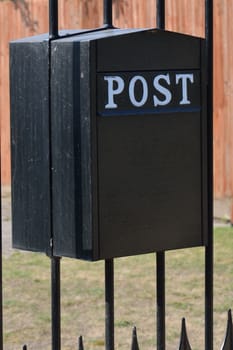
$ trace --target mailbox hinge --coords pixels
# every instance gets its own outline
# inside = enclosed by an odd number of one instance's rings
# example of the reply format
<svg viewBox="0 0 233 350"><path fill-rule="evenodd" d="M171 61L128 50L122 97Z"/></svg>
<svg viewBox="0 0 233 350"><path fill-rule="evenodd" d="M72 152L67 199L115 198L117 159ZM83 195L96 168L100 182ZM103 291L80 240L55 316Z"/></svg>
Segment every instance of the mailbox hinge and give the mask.
<svg viewBox="0 0 233 350"><path fill-rule="evenodd" d="M53 246L53 238L51 236L50 241L50 247L52 250Z"/></svg>

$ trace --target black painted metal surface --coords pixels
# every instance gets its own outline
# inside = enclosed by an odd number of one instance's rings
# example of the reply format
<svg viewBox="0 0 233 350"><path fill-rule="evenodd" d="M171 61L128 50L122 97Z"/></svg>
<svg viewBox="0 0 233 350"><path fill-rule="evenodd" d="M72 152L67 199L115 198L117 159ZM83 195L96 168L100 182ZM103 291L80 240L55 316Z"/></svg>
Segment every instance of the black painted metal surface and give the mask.
<svg viewBox="0 0 233 350"><path fill-rule="evenodd" d="M179 349L180 350L191 350L191 347L188 339L185 320L183 317L182 321L181 334Z"/></svg>
<svg viewBox="0 0 233 350"><path fill-rule="evenodd" d="M157 0L156 3L156 10L157 8L156 15L156 23L158 28L161 29L165 29L165 0Z"/></svg>
<svg viewBox="0 0 233 350"><path fill-rule="evenodd" d="M165 267L165 252L158 252L156 255L156 291L157 291L156 295L157 301L156 316L157 322L157 349L159 350L163 350L165 349L166 339L166 322L165 318L166 298L165 282L166 278Z"/></svg>
<svg viewBox="0 0 233 350"><path fill-rule="evenodd" d="M207 65L207 118L208 142L207 146L208 152L207 162L208 190L208 220L207 224L208 236L208 244L205 249L205 350L213 350L213 0L205 0L205 25L206 47L206 57L205 57Z"/></svg>
<svg viewBox="0 0 233 350"><path fill-rule="evenodd" d="M229 310L228 313L228 318L227 322L226 333L225 337L221 350L231 350L233 347L233 330L232 317L231 310Z"/></svg>
<svg viewBox="0 0 233 350"><path fill-rule="evenodd" d="M83 340L82 336L79 336L78 341L78 350L84 350Z"/></svg>
<svg viewBox="0 0 233 350"><path fill-rule="evenodd" d="M224 341L221 347L221 350L232 350L233 342L233 333L232 329L233 326L232 321L231 310L229 310L225 337ZM178 349L181 350L192 350L188 337L185 320L183 317L182 322L180 340ZM132 333L131 350L139 350L139 346L137 332L136 327L133 327ZM78 342L77 349L80 350L84 350L84 347L82 335L78 337ZM25 344L22 349L23 350L27 350L28 348Z"/></svg>
<svg viewBox="0 0 233 350"><path fill-rule="evenodd" d="M137 333L136 327L133 328L132 337L131 350L139 350L139 346L138 342Z"/></svg>
<svg viewBox="0 0 233 350"><path fill-rule="evenodd" d="M114 350L114 296L114 263L113 259L110 259L105 261L105 346L106 350Z"/></svg>
<svg viewBox="0 0 233 350"><path fill-rule="evenodd" d="M61 304L60 287L60 258L53 256L53 221L51 216L51 231L50 246L51 250L50 254L51 262L51 333L52 335L51 340L52 346L52 350L61 350L61 309L60 302ZM51 41L59 37L58 30L58 0L49 0L49 38L50 36L49 45L49 63L48 61L49 77L48 83L49 89L49 140L50 182L50 194L51 204L50 202L51 214L53 211L52 190L53 186L52 181L52 175L51 171L53 164L51 146L52 148L51 136L52 138L51 111L51 69L52 71L51 62Z"/></svg>
<svg viewBox="0 0 233 350"><path fill-rule="evenodd" d="M157 322L157 350L161 350L165 349L166 343L166 324L165 320L166 308L166 299L165 278L166 274L165 273L165 252L161 251L156 253L156 284L157 292L156 296L157 308L156 318ZM158 28L164 30L165 28L165 0L157 0L156 24Z"/></svg>
<svg viewBox="0 0 233 350"><path fill-rule="evenodd" d="M61 297L60 296L60 258L58 257L52 257L51 260L51 306L52 324L51 322L52 330L52 350L60 350L61 348L61 320L60 301Z"/></svg>
<svg viewBox="0 0 233 350"><path fill-rule="evenodd" d="M51 39L57 38L58 36L58 0L49 0L49 34Z"/></svg>
<svg viewBox="0 0 233 350"><path fill-rule="evenodd" d="M112 15L112 0L104 0L103 5L104 12L103 13L103 21L104 27L109 28L113 28Z"/></svg>

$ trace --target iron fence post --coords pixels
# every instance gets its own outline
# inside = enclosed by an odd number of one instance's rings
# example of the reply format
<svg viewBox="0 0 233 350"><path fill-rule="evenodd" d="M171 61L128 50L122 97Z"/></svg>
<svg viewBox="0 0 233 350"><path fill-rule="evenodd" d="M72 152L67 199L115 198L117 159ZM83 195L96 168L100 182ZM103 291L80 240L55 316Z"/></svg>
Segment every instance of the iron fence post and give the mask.
<svg viewBox="0 0 233 350"><path fill-rule="evenodd" d="M51 299L52 299L51 303L52 323L52 350L60 350L61 348L61 339L60 310L60 258L51 256Z"/></svg>
<svg viewBox="0 0 233 350"><path fill-rule="evenodd" d="M208 216L209 220L208 225L208 243L205 249L205 350L213 350L213 0L205 0L205 26L206 48L207 77L207 111L208 133L208 152L209 150L208 159Z"/></svg>
<svg viewBox="0 0 233 350"><path fill-rule="evenodd" d="M163 252L158 252L156 256L157 260L157 314L157 349L160 350L165 350L165 342L166 344L165 337L166 330L165 319L165 253Z"/></svg>
<svg viewBox="0 0 233 350"><path fill-rule="evenodd" d="M60 303L60 258L53 256L53 237L51 237L51 294L51 298L52 334L52 350L61 350L61 326ZM51 144L52 140L51 119L51 40L58 38L58 0L49 0L49 39L50 39L48 43L49 47L49 68L49 79L48 83L49 89L49 116L50 152L50 169L52 169L52 148ZM53 212L52 185L52 170L50 170L50 198L51 212ZM53 228L52 217L51 220L51 231L53 236Z"/></svg>
<svg viewBox="0 0 233 350"><path fill-rule="evenodd" d="M106 350L114 350L114 259L106 259L105 262L105 346ZM103 23L105 28L113 28L112 17L112 0L104 0L103 5Z"/></svg>
<svg viewBox="0 0 233 350"><path fill-rule="evenodd" d="M157 281L156 288L157 286L157 350L165 350L166 337L165 314L165 252L158 252L156 255L157 265L156 263L157 273L156 279ZM165 29L165 0L157 0L157 5L156 9L157 9L156 15L157 27L160 29Z"/></svg>
<svg viewBox="0 0 233 350"><path fill-rule="evenodd" d="M165 29L165 0L157 0L156 9L156 20L157 28L161 29Z"/></svg>
<svg viewBox="0 0 233 350"><path fill-rule="evenodd" d="M49 0L49 32L50 38L54 38L58 37L58 1L56 0Z"/></svg>
<svg viewBox="0 0 233 350"><path fill-rule="evenodd" d="M106 350L114 350L114 260L112 259L109 259L105 260L105 334L106 346Z"/></svg>
<svg viewBox="0 0 233 350"><path fill-rule="evenodd" d="M112 0L104 0L103 9L104 10L103 15L104 23L104 27L109 28L113 28L112 15Z"/></svg>

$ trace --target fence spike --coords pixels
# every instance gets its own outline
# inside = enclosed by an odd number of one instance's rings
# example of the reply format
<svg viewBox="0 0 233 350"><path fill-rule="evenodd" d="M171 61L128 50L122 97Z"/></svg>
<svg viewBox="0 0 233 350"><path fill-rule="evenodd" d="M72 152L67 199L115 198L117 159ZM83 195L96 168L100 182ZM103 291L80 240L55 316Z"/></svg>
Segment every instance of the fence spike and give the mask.
<svg viewBox="0 0 233 350"><path fill-rule="evenodd" d="M82 336L79 336L78 345L78 350L84 350L83 340Z"/></svg>
<svg viewBox="0 0 233 350"><path fill-rule="evenodd" d="M23 345L23 346L22 350L27 350L27 345Z"/></svg>
<svg viewBox="0 0 233 350"><path fill-rule="evenodd" d="M189 342L187 334L185 318L182 319L181 336L180 341L179 350L192 350Z"/></svg>
<svg viewBox="0 0 233 350"><path fill-rule="evenodd" d="M131 350L139 350L139 348L137 336L137 331L135 326L133 329L132 335L132 339Z"/></svg>
<svg viewBox="0 0 233 350"><path fill-rule="evenodd" d="M231 310L229 310L228 313L228 318L227 323L226 334L225 339L221 348L221 350L232 350L233 346L233 332L232 315Z"/></svg>

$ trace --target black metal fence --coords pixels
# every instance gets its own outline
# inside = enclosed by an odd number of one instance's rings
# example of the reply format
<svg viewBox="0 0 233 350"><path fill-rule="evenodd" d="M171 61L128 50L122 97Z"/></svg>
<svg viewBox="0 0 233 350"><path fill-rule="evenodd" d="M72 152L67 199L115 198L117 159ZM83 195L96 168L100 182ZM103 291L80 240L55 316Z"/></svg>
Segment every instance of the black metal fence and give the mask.
<svg viewBox="0 0 233 350"><path fill-rule="evenodd" d="M209 223L208 244L205 248L205 350L213 350L213 233L212 229L213 225L213 193L212 189L213 185L212 177L213 161L212 137L213 131L213 0L205 0L205 25L206 47L206 58L208 78L208 122L209 138L208 140L210 153L208 156L209 161L208 168L209 199L208 197ZM51 256L51 303L52 325L52 350L61 350L60 301L60 258ZM163 350L166 348L165 343L165 333L166 329L165 320L165 252L156 252L157 268L157 350ZM105 335L106 350L114 350L114 261L111 259L105 261L105 300L106 314ZM49 0L50 6L49 18L50 38L52 40L58 36L58 7L57 0ZM233 350L233 329L231 311L228 314L227 329L224 343L221 350ZM165 0L157 0L157 27L161 29L165 29ZM104 0L104 26L108 28L112 27L112 0ZM186 329L185 321L183 318L182 323L179 350L192 350L191 346L189 342ZM0 349L3 349L2 304L2 288L0 288L0 319L1 323L0 336ZM132 343L131 348L134 350L139 349L140 345L138 341L136 328L134 328L132 335ZM86 348L81 336L78 341L77 348L81 350ZM2 254L0 254L0 285L2 285ZM26 350L28 346L24 345L22 349ZM0 240L0 248L2 251L2 245Z"/></svg>
<svg viewBox="0 0 233 350"><path fill-rule="evenodd" d="M221 350L232 350L233 346L233 331L232 314L230 309L228 312L228 317L226 329L226 333L224 341L221 347ZM189 341L186 326L186 322L184 318L183 317L181 324L181 330L180 337L179 350L192 350L192 348ZM135 326L132 331L131 350L139 350L140 346L137 335L137 330ZM78 339L77 349L79 350L83 350L85 349L83 339L81 335ZM23 350L29 350L29 348L25 344L22 349Z"/></svg>

